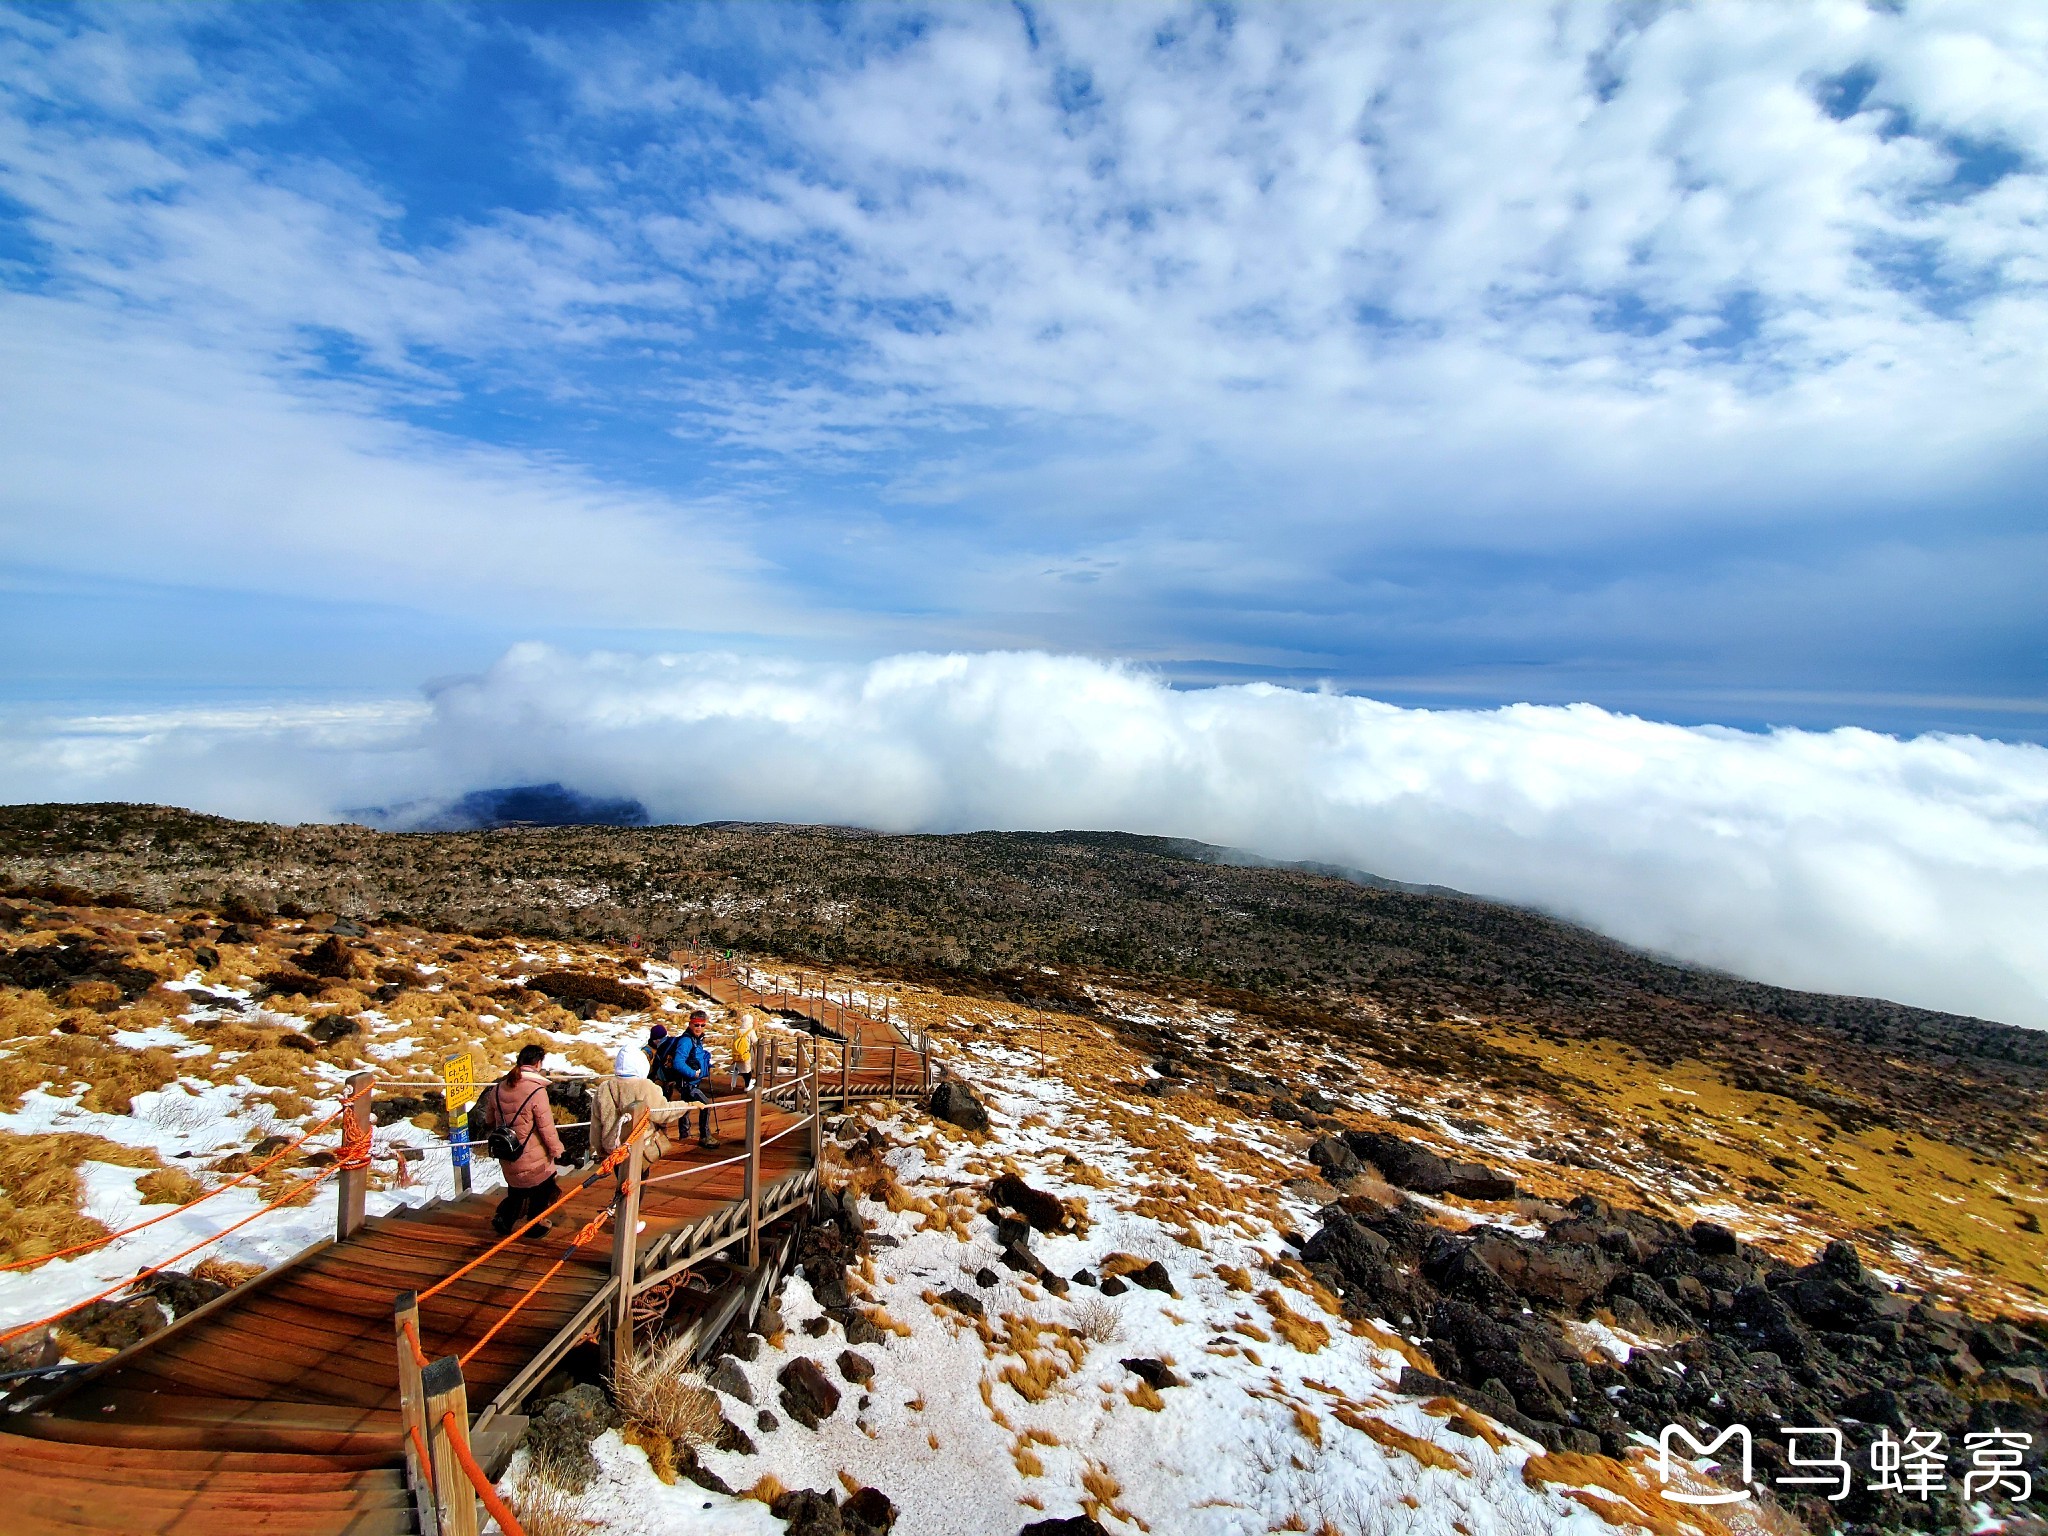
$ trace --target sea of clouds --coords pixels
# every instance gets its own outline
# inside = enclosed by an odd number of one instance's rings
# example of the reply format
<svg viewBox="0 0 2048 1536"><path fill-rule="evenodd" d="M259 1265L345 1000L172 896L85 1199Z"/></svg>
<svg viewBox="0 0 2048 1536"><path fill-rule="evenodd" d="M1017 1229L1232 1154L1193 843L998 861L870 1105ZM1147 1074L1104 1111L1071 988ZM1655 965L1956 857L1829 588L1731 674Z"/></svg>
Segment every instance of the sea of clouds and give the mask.
<svg viewBox="0 0 2048 1536"><path fill-rule="evenodd" d="M1586 705L1434 711L1264 684L1180 689L1130 664L1040 653L912 654L847 666L712 655L579 654L531 644L513 649L485 674L434 689L425 702L14 721L0 741L0 799L136 799L277 820L335 819L356 807L448 798L474 788L556 780L586 793L637 797L657 820L749 819L853 824L895 831L1091 828L1190 837L1278 858L1326 861L1538 907L1650 950L1784 985L1877 997L2048 1028L2048 749L1956 735L1899 739L1857 729L1759 733L1658 723Z"/></svg>

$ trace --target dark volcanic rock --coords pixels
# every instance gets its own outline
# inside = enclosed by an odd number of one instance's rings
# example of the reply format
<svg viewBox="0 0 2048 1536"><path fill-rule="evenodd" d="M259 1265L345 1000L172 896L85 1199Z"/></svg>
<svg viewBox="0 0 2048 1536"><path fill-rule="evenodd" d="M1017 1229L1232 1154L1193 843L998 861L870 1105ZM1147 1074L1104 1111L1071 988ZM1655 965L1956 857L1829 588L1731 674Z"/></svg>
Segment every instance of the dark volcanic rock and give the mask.
<svg viewBox="0 0 2048 1536"><path fill-rule="evenodd" d="M898 1512L892 1501L877 1489L863 1486L847 1497L840 1508L841 1519L848 1536L882 1536L894 1528Z"/></svg>
<svg viewBox="0 0 2048 1536"><path fill-rule="evenodd" d="M1691 1226L1690 1235L1693 1246L1703 1255L1734 1257L1738 1252L1738 1244L1735 1234L1727 1227L1714 1223L1699 1221Z"/></svg>
<svg viewBox="0 0 2048 1536"><path fill-rule="evenodd" d="M1034 1188L1015 1174L1005 1173L992 1182L989 1192L992 1200L997 1206L1014 1210L1024 1217L1032 1229L1045 1233L1060 1233L1070 1229L1071 1219L1057 1196Z"/></svg>
<svg viewBox="0 0 2048 1536"><path fill-rule="evenodd" d="M845 1536L845 1529L838 1506L831 1495L810 1490L792 1490L779 1495L770 1506L770 1512L776 1519L786 1522L787 1536Z"/></svg>
<svg viewBox="0 0 2048 1536"><path fill-rule="evenodd" d="M600 1472L589 1442L621 1423L619 1416L600 1388L583 1383L544 1401L530 1419L523 1442L532 1457L547 1464L553 1477L571 1492L582 1493Z"/></svg>
<svg viewBox="0 0 2048 1536"><path fill-rule="evenodd" d="M1137 1270L1130 1272L1124 1277L1129 1284L1169 1295L1177 1295L1168 1272L1160 1261L1154 1260Z"/></svg>
<svg viewBox="0 0 2048 1536"><path fill-rule="evenodd" d="M841 1377L850 1383L865 1387L874 1377L875 1368L871 1361L849 1349L841 1352L836 1361Z"/></svg>
<svg viewBox="0 0 2048 1536"><path fill-rule="evenodd" d="M979 1298L957 1288L950 1288L939 1295L939 1301L955 1310L978 1318L985 1316L985 1307Z"/></svg>
<svg viewBox="0 0 2048 1536"><path fill-rule="evenodd" d="M840 1401L839 1390L819 1365L808 1357L798 1357L785 1366L776 1379L781 1388L780 1405L790 1417L807 1428L815 1429L821 1421L835 1413Z"/></svg>
<svg viewBox="0 0 2048 1536"><path fill-rule="evenodd" d="M1019 1536L1109 1536L1108 1530L1092 1517L1081 1514L1063 1518L1034 1521L1020 1528Z"/></svg>
<svg viewBox="0 0 2048 1536"><path fill-rule="evenodd" d="M1518 1190L1513 1179L1475 1163L1449 1160L1403 1139L1382 1133L1351 1131L1343 1137L1352 1152L1377 1166L1388 1181L1402 1188L1431 1196L1450 1194L1469 1199L1499 1200L1513 1198Z"/></svg>
<svg viewBox="0 0 2048 1536"><path fill-rule="evenodd" d="M985 1107L969 1085L961 1080L950 1078L940 1084L931 1097L928 1108L933 1116L972 1132L987 1132L990 1128L990 1120Z"/></svg>
<svg viewBox="0 0 2048 1536"><path fill-rule="evenodd" d="M1322 1137L1311 1146L1307 1158L1331 1179L1337 1181L1354 1176L1364 1171L1363 1165L1346 1141L1334 1135Z"/></svg>
<svg viewBox="0 0 2048 1536"><path fill-rule="evenodd" d="M1123 1359L1120 1363L1128 1370L1135 1374L1156 1390L1185 1386L1185 1381L1163 1362L1155 1358L1137 1357Z"/></svg>

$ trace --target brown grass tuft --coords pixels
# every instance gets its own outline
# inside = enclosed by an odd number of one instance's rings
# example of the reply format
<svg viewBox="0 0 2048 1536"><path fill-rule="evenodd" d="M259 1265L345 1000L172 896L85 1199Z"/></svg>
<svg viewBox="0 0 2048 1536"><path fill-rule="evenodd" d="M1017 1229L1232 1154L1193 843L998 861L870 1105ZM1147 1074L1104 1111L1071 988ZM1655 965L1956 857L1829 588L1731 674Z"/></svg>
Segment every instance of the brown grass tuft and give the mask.
<svg viewBox="0 0 2048 1536"><path fill-rule="evenodd" d="M667 1435L640 1422L629 1422L620 1430L623 1442L640 1447L648 1457L650 1468L661 1482L673 1486L678 1476L674 1443Z"/></svg>
<svg viewBox="0 0 2048 1536"><path fill-rule="evenodd" d="M581 1536L598 1528L598 1522L583 1519L575 1513L576 1505L574 1497L537 1474L524 1478L508 1500L526 1536Z"/></svg>
<svg viewBox="0 0 2048 1536"><path fill-rule="evenodd" d="M1333 1415L1342 1423L1365 1434L1383 1447L1405 1453L1427 1466L1468 1475L1470 1470L1466 1463L1452 1452L1406 1432L1374 1416L1362 1413L1346 1405L1333 1408Z"/></svg>
<svg viewBox="0 0 2048 1536"><path fill-rule="evenodd" d="M1236 1266L1222 1264L1217 1266L1215 1272L1218 1278L1233 1292L1250 1292L1254 1286L1251 1278L1245 1270Z"/></svg>
<svg viewBox="0 0 2048 1536"><path fill-rule="evenodd" d="M181 1169L164 1167L143 1175L137 1182L136 1188L143 1204L185 1205L207 1193L206 1187Z"/></svg>
<svg viewBox="0 0 2048 1536"><path fill-rule="evenodd" d="M1295 1425L1302 1435L1320 1450L1323 1442L1321 1420L1316 1414L1304 1405L1298 1403L1291 1405Z"/></svg>
<svg viewBox="0 0 2048 1536"><path fill-rule="evenodd" d="M1330 1333L1328 1326L1293 1311L1276 1289L1270 1288L1260 1293L1259 1300L1272 1317L1275 1327L1283 1339L1300 1352L1311 1354L1316 1353L1329 1343Z"/></svg>
<svg viewBox="0 0 2048 1536"><path fill-rule="evenodd" d="M190 1271L197 1278L225 1285L231 1288L244 1284L266 1272L263 1266L249 1263L239 1263L215 1257L204 1260Z"/></svg>
<svg viewBox="0 0 2048 1536"><path fill-rule="evenodd" d="M82 1189L77 1170L84 1161L99 1161L126 1167L149 1168L157 1164L154 1154L93 1136L71 1133L54 1133L30 1136L0 1130L0 1258L9 1261L38 1257L107 1235L106 1226L79 1213Z"/></svg>
<svg viewBox="0 0 2048 1536"><path fill-rule="evenodd" d="M752 1486L742 1492L741 1496L745 1498L755 1500L765 1505L771 1505L790 1490L772 1472L763 1474Z"/></svg>
<svg viewBox="0 0 2048 1536"><path fill-rule="evenodd" d="M613 1386L621 1413L628 1423L660 1435L677 1446L696 1446L715 1439L723 1419L717 1394L704 1385L701 1375L690 1367L688 1346L680 1341L637 1355L631 1365L619 1372Z"/></svg>

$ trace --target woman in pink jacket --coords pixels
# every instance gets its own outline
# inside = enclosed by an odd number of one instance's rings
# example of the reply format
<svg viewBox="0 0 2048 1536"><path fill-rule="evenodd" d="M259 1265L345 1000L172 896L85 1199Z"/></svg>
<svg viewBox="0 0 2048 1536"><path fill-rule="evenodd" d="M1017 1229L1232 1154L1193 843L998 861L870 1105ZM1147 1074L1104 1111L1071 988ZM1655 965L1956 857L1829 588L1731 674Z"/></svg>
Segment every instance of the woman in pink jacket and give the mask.
<svg viewBox="0 0 2048 1536"><path fill-rule="evenodd" d="M487 1091L479 1105L485 1112L488 1127L505 1129L518 1149L516 1157L498 1159L507 1185L507 1194L495 1212L492 1225L500 1236L507 1236L529 1217L547 1209L562 1197L556 1181L556 1164L564 1153L549 1104L547 1079L540 1069L546 1054L541 1046L529 1044L519 1051L514 1069ZM528 1230L528 1238L545 1238L553 1228L553 1222L542 1222Z"/></svg>

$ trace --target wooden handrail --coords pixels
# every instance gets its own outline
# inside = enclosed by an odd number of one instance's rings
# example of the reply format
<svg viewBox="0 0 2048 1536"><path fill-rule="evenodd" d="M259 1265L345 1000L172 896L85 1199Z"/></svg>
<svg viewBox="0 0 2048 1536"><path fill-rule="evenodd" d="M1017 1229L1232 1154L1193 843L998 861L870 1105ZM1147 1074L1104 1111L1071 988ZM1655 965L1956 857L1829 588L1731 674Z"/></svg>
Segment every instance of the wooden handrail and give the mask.
<svg viewBox="0 0 2048 1536"><path fill-rule="evenodd" d="M452 1355L432 1361L422 1374L421 1386L428 1423L440 1536L478 1536L477 1494L465 1472L455 1444L459 1438L467 1450L468 1420L466 1389L459 1362Z"/></svg>
<svg viewBox="0 0 2048 1536"><path fill-rule="evenodd" d="M634 1359L632 1305L637 1257L638 1216L645 1146L636 1139L621 1169L623 1179L615 1213L612 1272L617 1282L612 1318L612 1348L614 1381L622 1380ZM620 1138L635 1138L648 1116L644 1108L630 1117L621 1117Z"/></svg>
<svg viewBox="0 0 2048 1536"><path fill-rule="evenodd" d="M406 1440L402 1446L406 1484L424 1536L439 1536L439 1521L430 1456L423 1461L420 1448L428 1443L430 1436L422 1384L422 1350L419 1343L417 1294L408 1290L397 1295L394 1305L394 1326L401 1418Z"/></svg>

